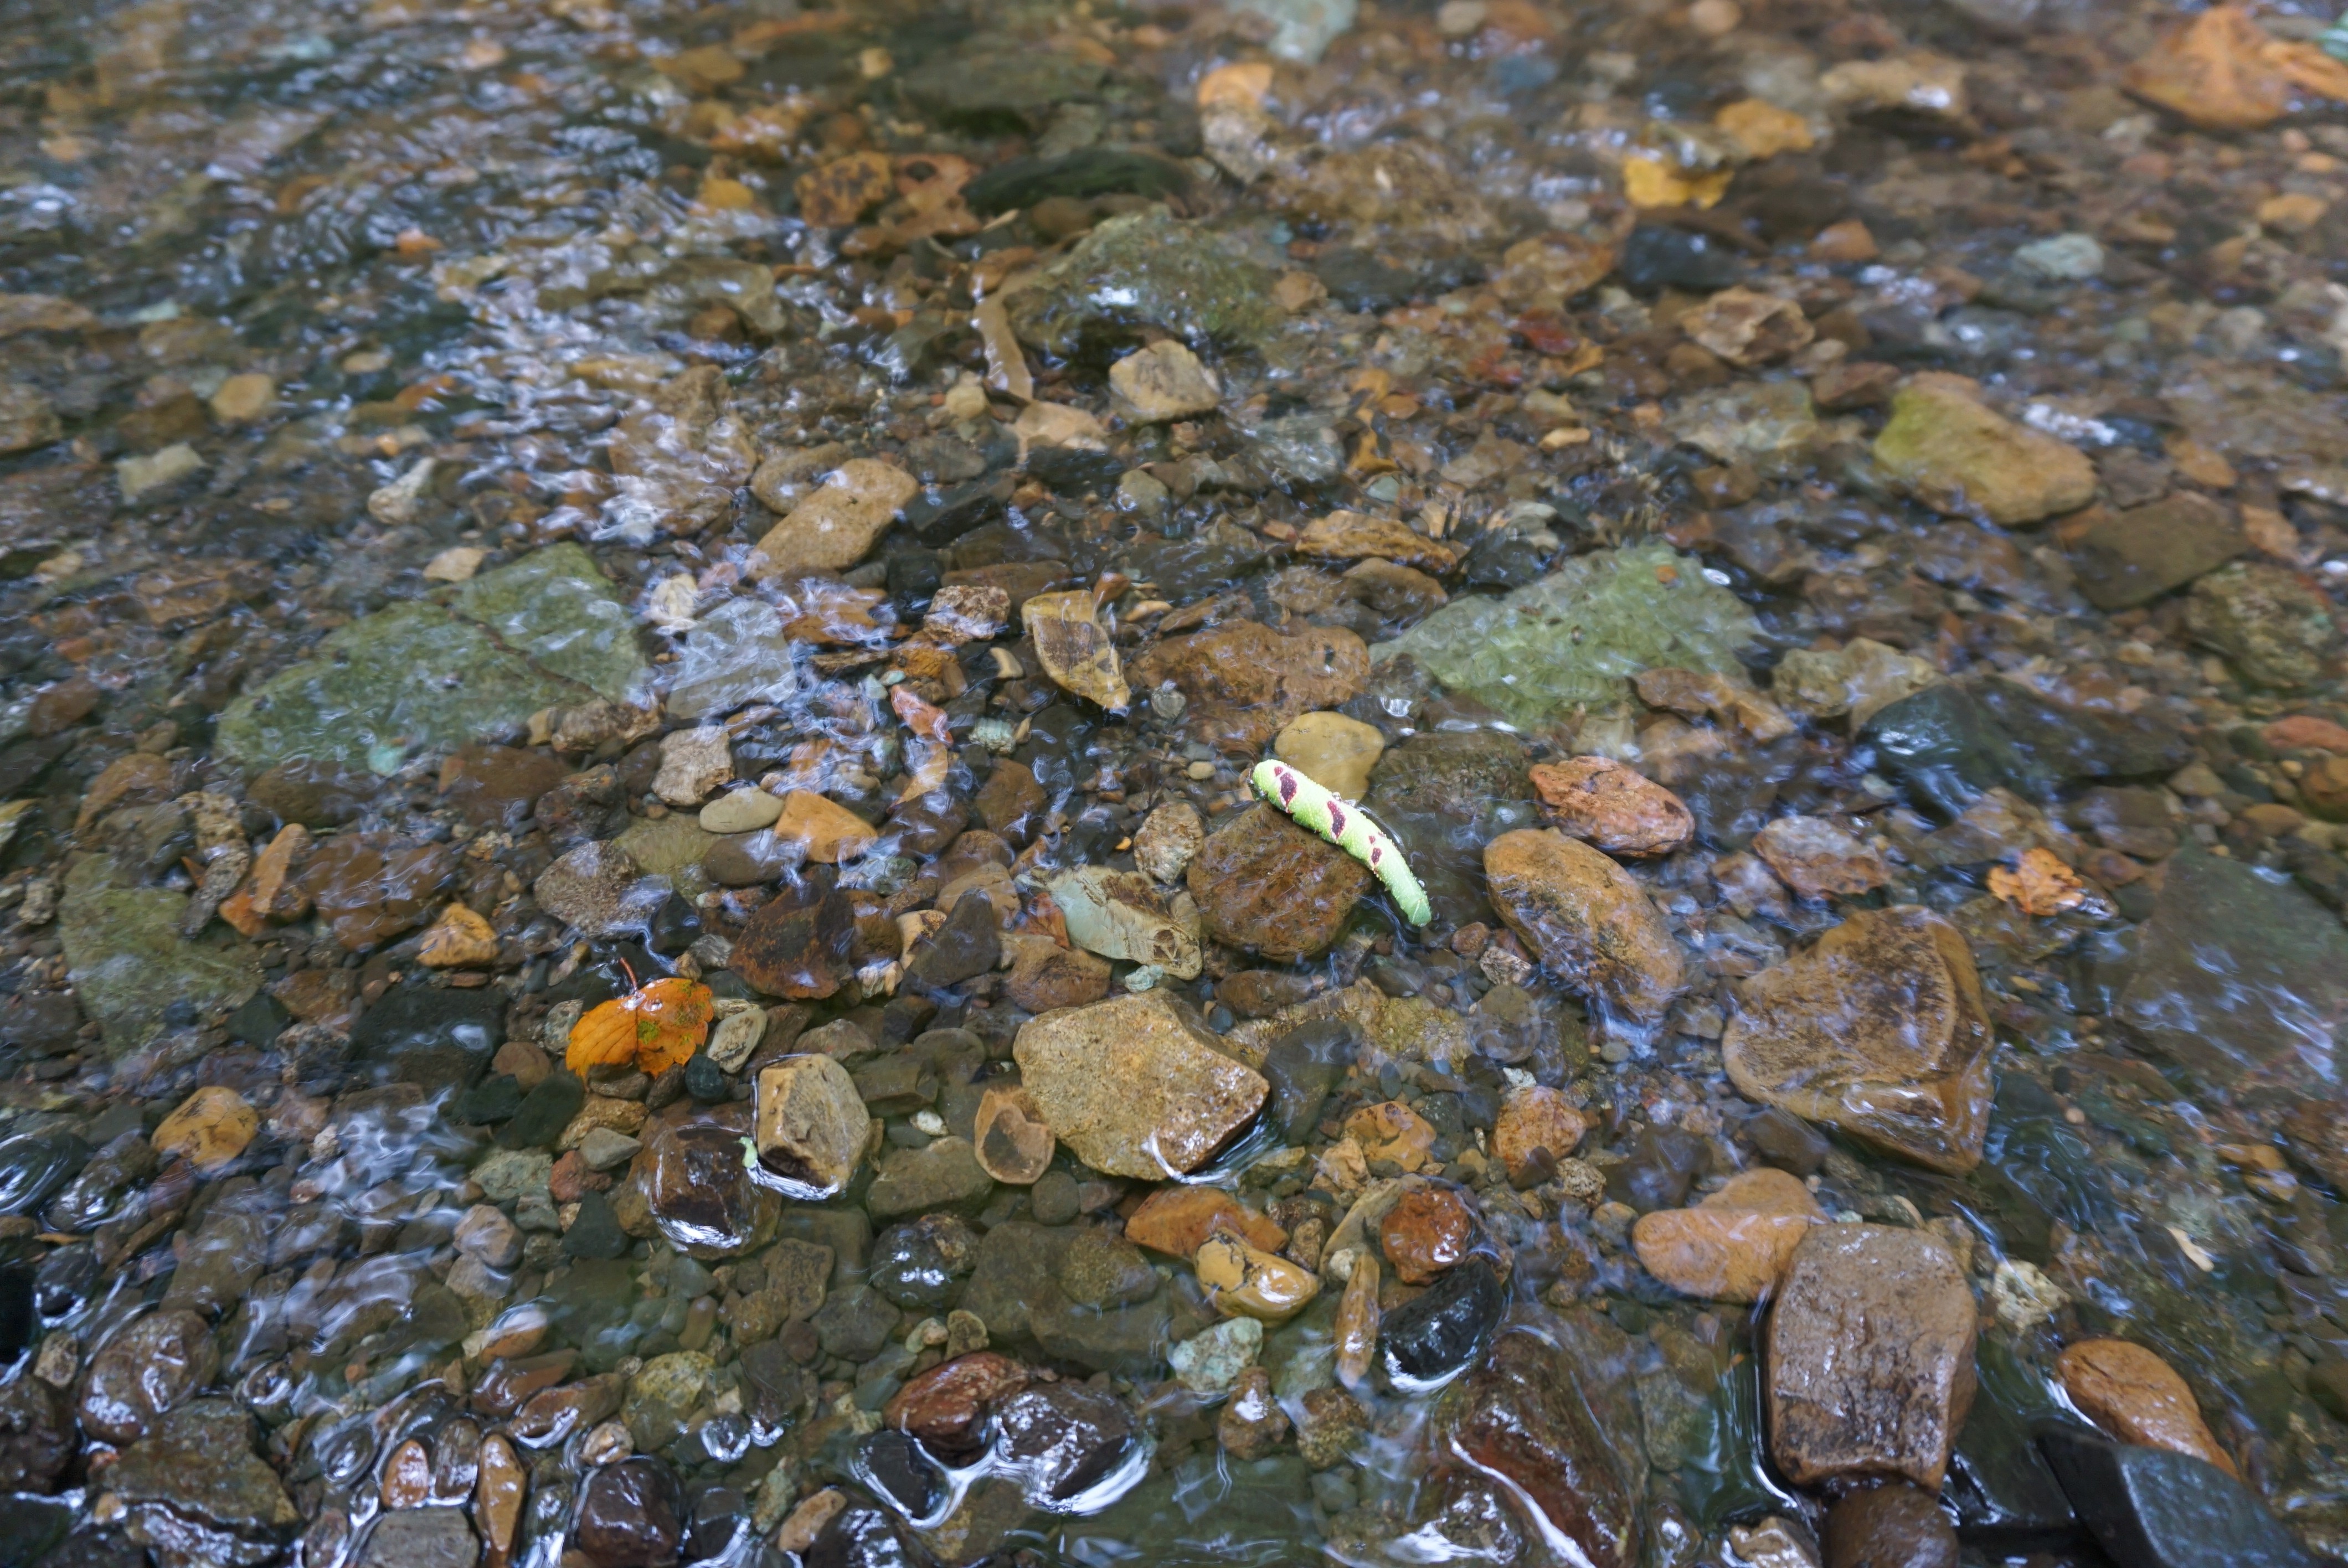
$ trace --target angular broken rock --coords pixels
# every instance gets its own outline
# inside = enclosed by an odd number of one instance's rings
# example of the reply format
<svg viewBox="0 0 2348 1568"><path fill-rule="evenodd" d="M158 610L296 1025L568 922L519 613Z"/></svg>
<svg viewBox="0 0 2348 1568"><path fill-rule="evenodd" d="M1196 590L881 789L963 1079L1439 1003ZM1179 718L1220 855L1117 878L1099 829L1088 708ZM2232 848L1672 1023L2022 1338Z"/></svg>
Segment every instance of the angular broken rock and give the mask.
<svg viewBox="0 0 2348 1568"><path fill-rule="evenodd" d="M1485 847L1484 861L1491 900L1509 927L1560 978L1622 1012L1644 1020L1660 1017L1684 983L1683 959L1670 930L1642 885L1599 850L1553 831L1522 829L1501 835Z"/></svg>
<svg viewBox="0 0 2348 1568"><path fill-rule="evenodd" d="M1165 895L1140 874L1088 866L1056 877L1048 887L1062 914L1072 943L1103 958L1153 965L1179 979L1196 979L1204 965L1198 911L1188 894Z"/></svg>
<svg viewBox="0 0 2348 1568"><path fill-rule="evenodd" d="M759 540L757 552L765 558L757 573L763 577L789 576L811 570L843 570L857 564L921 487L908 471L875 458L855 458L842 464Z"/></svg>
<svg viewBox="0 0 2348 1568"><path fill-rule="evenodd" d="M1149 991L1035 1018L1021 1027L1013 1048L1025 1087L1054 1133L1095 1170L1112 1175L1157 1180L1189 1172L1202 1164L1258 1114L1270 1089L1257 1072L1220 1053L1159 994Z"/></svg>
<svg viewBox="0 0 2348 1568"><path fill-rule="evenodd" d="M1798 897L1817 899L1831 895L1856 896L1869 892L1889 881L1891 868L1873 848L1830 819L1793 815L1773 820L1754 835L1752 849Z"/></svg>
<svg viewBox="0 0 2348 1568"><path fill-rule="evenodd" d="M1694 832L1692 814L1674 794L1619 762L1594 755L1535 765L1529 774L1548 822L1569 836L1585 841L1612 855L1643 856L1668 854L1687 843Z"/></svg>
<svg viewBox="0 0 2348 1568"><path fill-rule="evenodd" d="M1124 712L1132 700L1111 635L1097 620L1097 604L1091 589L1080 589L1032 596L1021 606L1021 619L1047 675L1063 689L1114 712Z"/></svg>
<svg viewBox="0 0 2348 1568"><path fill-rule="evenodd" d="M1961 1174L1979 1163L1988 1120L1993 1036L1966 939L1951 923L1919 907L1859 911L1823 935L1811 949L1749 980L1722 1043L1725 1067L1741 1093L1808 1120L1830 1122L1881 1148L1941 1171Z"/></svg>
<svg viewBox="0 0 2348 1568"><path fill-rule="evenodd" d="M1213 412L1220 401L1220 383L1187 346L1169 339L1140 349L1110 364L1109 376L1112 388L1144 423L1156 423Z"/></svg>
<svg viewBox="0 0 2348 1568"><path fill-rule="evenodd" d="M1805 1487L1844 1476L1895 1476L1937 1491L1974 1391L1975 1301L1952 1252L1929 1231L1856 1224L1815 1226L1797 1245L1768 1327L1765 1378L1772 1457L1789 1481Z"/></svg>
<svg viewBox="0 0 2348 1568"><path fill-rule="evenodd" d="M756 1092L755 1139L759 1163L753 1178L798 1200L816 1201L839 1194L850 1183L870 1141L872 1121L847 1068L833 1057L804 1053L785 1058L760 1072Z"/></svg>
<svg viewBox="0 0 2348 1568"><path fill-rule="evenodd" d="M1046 1172L1056 1151L1056 1138L1025 1089L996 1087L984 1091L976 1115L973 1143L978 1164L994 1180L1014 1185L1031 1185Z"/></svg>
<svg viewBox="0 0 2348 1568"><path fill-rule="evenodd" d="M1222 942L1286 963L1316 954L1330 947L1372 881L1367 867L1344 851L1301 827L1267 804L1259 804L1242 813L1208 837L1187 870L1187 883L1207 934Z"/></svg>

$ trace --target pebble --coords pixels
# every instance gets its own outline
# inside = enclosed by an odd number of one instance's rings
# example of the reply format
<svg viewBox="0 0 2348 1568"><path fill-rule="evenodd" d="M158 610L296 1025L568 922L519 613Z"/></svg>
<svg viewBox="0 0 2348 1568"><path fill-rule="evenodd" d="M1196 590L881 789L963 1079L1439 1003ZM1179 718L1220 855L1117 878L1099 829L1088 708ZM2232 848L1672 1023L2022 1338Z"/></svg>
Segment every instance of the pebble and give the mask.
<svg viewBox="0 0 2348 1568"><path fill-rule="evenodd" d="M1404 1285L1425 1286L1467 1257L1481 1238L1481 1227L1471 1206L1459 1194L1448 1188L1430 1186L1406 1191L1379 1222L1378 1237L1382 1251Z"/></svg>
<svg viewBox="0 0 2348 1568"><path fill-rule="evenodd" d="M1185 802L1172 802L1153 808L1135 838L1133 854L1137 866L1159 883L1170 884L1178 882L1205 840L1204 826L1196 809Z"/></svg>
<svg viewBox="0 0 2348 1568"><path fill-rule="evenodd" d="M240 1094L226 1087L213 1086L198 1090L185 1100L157 1126L149 1140L158 1154L184 1156L200 1171L211 1175L232 1164L251 1143L259 1127L259 1114Z"/></svg>
<svg viewBox="0 0 2348 1568"><path fill-rule="evenodd" d="M1771 1453L1780 1471L1800 1486L1851 1476L1899 1476L1936 1492L1944 1479L1959 1423L1972 1398L1977 1313L1972 1292L1946 1245L1928 1232L1863 1224L1813 1225L1796 1247L1768 1327L1764 1377Z"/></svg>
<svg viewBox="0 0 2348 1568"><path fill-rule="evenodd" d="M1179 1343L1169 1351L1169 1362L1178 1381L1191 1393L1210 1400L1231 1394L1243 1372L1252 1366L1262 1348L1264 1332L1262 1321L1251 1316L1229 1319Z"/></svg>
<svg viewBox="0 0 2348 1568"><path fill-rule="evenodd" d="M1266 1252L1279 1252L1288 1245L1288 1233L1269 1217L1245 1206L1236 1198L1218 1187L1185 1184L1161 1187L1148 1195L1125 1221L1124 1235L1136 1245L1171 1256L1191 1259L1211 1236L1224 1233Z"/></svg>
<svg viewBox="0 0 2348 1568"><path fill-rule="evenodd" d="M2201 1416L2199 1406L2186 1380L2154 1351L2127 1341L2107 1338L2082 1340L2065 1348L2055 1367L2064 1389L2082 1413L2124 1442L2165 1449L2199 1459L2232 1475L2240 1474L2233 1460L2218 1442Z"/></svg>
<svg viewBox="0 0 2348 1568"><path fill-rule="evenodd" d="M771 825L782 813L782 799L760 788L743 788L718 794L701 806L697 819L700 826L707 832L723 835L748 834Z"/></svg>
<svg viewBox="0 0 2348 1568"><path fill-rule="evenodd" d="M1493 902L1505 922L1548 967L1569 985L1635 1019L1658 1019L1684 983L1684 960L1666 924L1641 884L1597 849L1552 831L1518 830L1500 835L1485 846L1484 864Z"/></svg>
<svg viewBox="0 0 2348 1568"><path fill-rule="evenodd" d="M1882 856L1838 824L1818 817L1790 815L1773 820L1754 835L1751 848L1799 897L1818 899L1833 895L1854 897L1870 892L1891 879L1891 868Z"/></svg>
<svg viewBox="0 0 2348 1568"><path fill-rule="evenodd" d="M1803 954L1753 979L1721 1041L1724 1065L1741 1093L1807 1120L1827 1122L1935 1169L1960 1173L1978 1163L1988 1122L1993 1036L1970 951L1956 927L1920 907L1856 911Z"/></svg>
<svg viewBox="0 0 2348 1568"><path fill-rule="evenodd" d="M1113 362L1108 368L1111 388L1143 423L1158 423L1212 413L1220 403L1220 382L1189 348L1170 339L1141 348Z"/></svg>
<svg viewBox="0 0 2348 1568"><path fill-rule="evenodd" d="M1187 882L1207 937L1280 962L1291 962L1320 953L1331 946L1373 880L1367 867L1351 855L1301 826L1268 804L1257 804L1210 835L1188 868Z"/></svg>
<svg viewBox="0 0 2348 1568"><path fill-rule="evenodd" d="M1512 1184L1521 1188L1545 1179L1560 1162L1571 1155L1588 1129L1588 1120L1558 1089L1534 1084L1512 1089L1501 1105L1492 1134L1492 1150L1500 1159Z"/></svg>
<svg viewBox="0 0 2348 1568"><path fill-rule="evenodd" d="M1282 728L1272 743L1275 756L1347 801L1357 801L1368 791L1371 773L1385 751L1385 737L1376 727L1336 712L1323 711L1302 714Z"/></svg>
<svg viewBox="0 0 2348 1568"><path fill-rule="evenodd" d="M1933 509L1953 516L1975 516L2003 527L2024 525L2083 507L2094 498L2097 481L2093 463L2068 443L2014 424L1993 412L1970 393L1941 379L1919 377L1893 395L1891 418L1873 444L1873 456L1892 480Z"/></svg>
<svg viewBox="0 0 2348 1568"><path fill-rule="evenodd" d="M1251 1317L1270 1322L1283 1322L1303 1309L1320 1291L1319 1277L1285 1259L1251 1246L1233 1237L1217 1235L1201 1245L1196 1256L1197 1274L1210 1303L1226 1313Z"/></svg>
<svg viewBox="0 0 2348 1568"><path fill-rule="evenodd" d="M1380 1332L1382 1358L1390 1382L1404 1391L1423 1391L1444 1383L1472 1365L1487 1346L1506 1306L1506 1290L1488 1258L1475 1257L1446 1274L1429 1288L1385 1315Z"/></svg>
<svg viewBox="0 0 2348 1568"><path fill-rule="evenodd" d="M1146 992L1036 1018L1021 1026L1013 1048L1025 1087L1056 1138L1094 1169L1111 1175L1153 1179L1196 1170L1257 1114L1270 1091L1265 1079L1214 1050L1161 996Z"/></svg>
<svg viewBox="0 0 2348 1568"><path fill-rule="evenodd" d="M873 1122L846 1068L828 1055L801 1054L787 1057L761 1071L757 1083L755 1141L760 1162L770 1179L811 1201L843 1192L861 1161Z"/></svg>
<svg viewBox="0 0 2348 1568"><path fill-rule="evenodd" d="M1289 1436L1290 1422L1274 1394L1271 1372L1261 1367L1249 1367L1241 1370L1217 1423L1218 1443L1235 1459L1243 1462L1264 1457Z"/></svg>
<svg viewBox="0 0 2348 1568"><path fill-rule="evenodd" d="M1057 1143L1034 1102L1023 1089L994 1087L987 1089L979 1102L973 1142L978 1163L994 1180L1014 1185L1033 1185L1050 1166Z"/></svg>
<svg viewBox="0 0 2348 1568"><path fill-rule="evenodd" d="M920 484L903 469L874 458L851 458L827 473L820 483L759 539L756 551L765 559L756 566L759 576L787 579L811 570L844 570L858 564L902 508L919 493Z"/></svg>
<svg viewBox="0 0 2348 1568"><path fill-rule="evenodd" d="M1774 1293L1804 1235L1828 1216L1800 1180L1781 1171L1765 1168L1740 1173L1694 1208L1662 1210L1641 1215L1631 1235L1642 1266L1673 1290L1703 1298L1744 1303L1762 1300Z"/></svg>
<svg viewBox="0 0 2348 1568"><path fill-rule="evenodd" d="M1823 1568L1957 1568L1961 1553L1956 1530L1932 1493L1901 1481L1891 1481L1848 1494L1828 1509L1822 1532Z"/></svg>
<svg viewBox="0 0 2348 1568"><path fill-rule="evenodd" d="M1694 834L1693 817L1677 796L1622 764L1604 757L1589 756L1532 766L1529 774L1548 823L1568 836L1588 842L1611 855L1642 856L1667 854L1684 845Z"/></svg>

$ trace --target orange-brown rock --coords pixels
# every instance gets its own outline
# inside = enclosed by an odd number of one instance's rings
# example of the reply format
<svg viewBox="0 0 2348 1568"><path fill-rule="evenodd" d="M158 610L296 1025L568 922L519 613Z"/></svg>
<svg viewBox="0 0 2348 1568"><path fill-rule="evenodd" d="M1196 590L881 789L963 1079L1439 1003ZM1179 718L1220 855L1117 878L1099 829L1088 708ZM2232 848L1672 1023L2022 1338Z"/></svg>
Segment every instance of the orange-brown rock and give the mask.
<svg viewBox="0 0 2348 1568"><path fill-rule="evenodd" d="M987 1417L993 1403L1026 1387L1035 1377L1031 1368L996 1351L976 1351L941 1365L911 1379L890 1399L882 1413L886 1425L913 1436L944 1458L956 1460L973 1456L983 1441Z"/></svg>
<svg viewBox="0 0 2348 1568"><path fill-rule="evenodd" d="M1769 1320L1764 1366L1770 1450L1779 1470L1798 1486L1849 1476L1899 1476L1937 1491L1973 1395L1977 1306L1963 1274L1945 1244L1930 1231L1862 1224L1814 1225L1799 1242Z"/></svg>
<svg viewBox="0 0 2348 1568"><path fill-rule="evenodd" d="M2057 1360L2057 1372L2066 1394L2082 1413L2125 1442L2189 1454L2235 1475L2239 1473L2233 1458L2222 1449L2206 1423L2189 1385L2168 1362L2151 1349L2125 1340L2100 1338L2081 1341L2065 1348Z"/></svg>
<svg viewBox="0 0 2348 1568"><path fill-rule="evenodd" d="M1642 1215L1632 1230L1634 1249L1650 1274L1681 1293L1713 1300L1750 1303L1773 1294L1803 1236L1827 1216L1800 1180L1785 1172L1766 1168L1743 1173L1694 1208L1659 1211Z"/></svg>
<svg viewBox="0 0 2348 1568"><path fill-rule="evenodd" d="M1741 1093L1811 1121L1831 1122L1880 1147L1941 1171L1962 1174L1979 1163L1988 1122L1993 1038L1972 958L1962 935L1951 923L1920 907L1857 911L1820 937L1811 949L1747 981L1738 1010L1722 1039L1724 1065Z"/></svg>
<svg viewBox="0 0 2348 1568"><path fill-rule="evenodd" d="M1551 972L1610 1007L1638 1019L1658 1019L1682 988L1684 977L1682 956L1669 928L1642 884L1596 848L1552 831L1521 829L1500 835L1485 846L1484 862L1491 900L1502 917Z"/></svg>
<svg viewBox="0 0 2348 1568"><path fill-rule="evenodd" d="M1479 1239L1480 1227L1472 1208L1456 1190L1429 1185L1405 1193L1379 1221L1379 1246L1403 1283L1415 1286L1426 1285L1468 1256Z"/></svg>
<svg viewBox="0 0 2348 1568"><path fill-rule="evenodd" d="M1189 1260L1209 1238L1219 1232L1236 1235L1262 1251L1278 1252L1287 1245L1288 1232L1266 1216L1243 1205L1227 1192L1210 1186L1163 1186L1145 1200L1126 1221L1125 1238L1144 1248Z"/></svg>
<svg viewBox="0 0 2348 1568"><path fill-rule="evenodd" d="M1831 895L1855 896L1868 892L1888 882L1891 870L1881 856L1838 825L1823 818L1796 815L1774 819L1753 836L1752 848L1788 886L1804 898L1818 898Z"/></svg>
<svg viewBox="0 0 2348 1568"><path fill-rule="evenodd" d="M1588 1119L1557 1089L1537 1084L1513 1090L1503 1102L1494 1127L1492 1144L1512 1184L1521 1186L1534 1184L1578 1146L1588 1127ZM1539 1154L1547 1152L1546 1170Z"/></svg>
<svg viewBox="0 0 2348 1568"><path fill-rule="evenodd" d="M1190 705L1185 726L1207 744L1250 754L1261 750L1290 722L1306 712L1336 707L1361 691L1370 671L1367 649L1353 631L1309 626L1287 637L1254 620L1241 620L1158 643L1133 664L1132 680L1138 690L1149 691L1170 678Z"/></svg>
<svg viewBox="0 0 2348 1568"><path fill-rule="evenodd" d="M1692 815L1675 794L1620 763L1597 755L1532 766L1529 775L1547 820L1562 833L1615 855L1647 856L1665 854L1683 846L1694 834Z"/></svg>
<svg viewBox="0 0 2348 1568"><path fill-rule="evenodd" d="M1366 1161L1391 1162L1406 1172L1416 1172L1431 1163L1436 1130L1404 1102L1395 1101L1366 1106L1354 1112L1344 1123L1344 1132L1359 1145Z"/></svg>

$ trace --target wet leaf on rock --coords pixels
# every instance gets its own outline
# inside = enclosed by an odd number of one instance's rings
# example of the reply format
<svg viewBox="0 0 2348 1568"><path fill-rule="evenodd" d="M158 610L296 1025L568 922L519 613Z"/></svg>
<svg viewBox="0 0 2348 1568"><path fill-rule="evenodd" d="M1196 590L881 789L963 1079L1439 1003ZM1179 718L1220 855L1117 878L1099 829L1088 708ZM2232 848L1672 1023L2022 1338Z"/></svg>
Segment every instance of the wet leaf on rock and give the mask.
<svg viewBox="0 0 2348 1568"><path fill-rule="evenodd" d="M585 1014L572 1029L566 1047L566 1067L582 1075L592 1067L630 1063L654 1076L690 1059L707 1037L715 1014L711 989L681 977L668 977L602 1003Z"/></svg>

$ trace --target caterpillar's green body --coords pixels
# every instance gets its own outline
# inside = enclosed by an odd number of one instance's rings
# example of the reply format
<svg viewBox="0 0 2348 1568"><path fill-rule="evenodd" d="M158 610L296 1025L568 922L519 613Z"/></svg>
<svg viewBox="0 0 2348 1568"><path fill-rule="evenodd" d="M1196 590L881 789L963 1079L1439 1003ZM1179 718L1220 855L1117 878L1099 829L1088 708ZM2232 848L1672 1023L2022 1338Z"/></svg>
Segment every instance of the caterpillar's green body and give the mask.
<svg viewBox="0 0 2348 1568"><path fill-rule="evenodd" d="M1250 777L1254 792L1303 825L1366 865L1391 894L1403 915L1414 926L1425 926L1432 917L1427 897L1397 844L1358 807L1283 763L1268 760L1258 764Z"/></svg>

